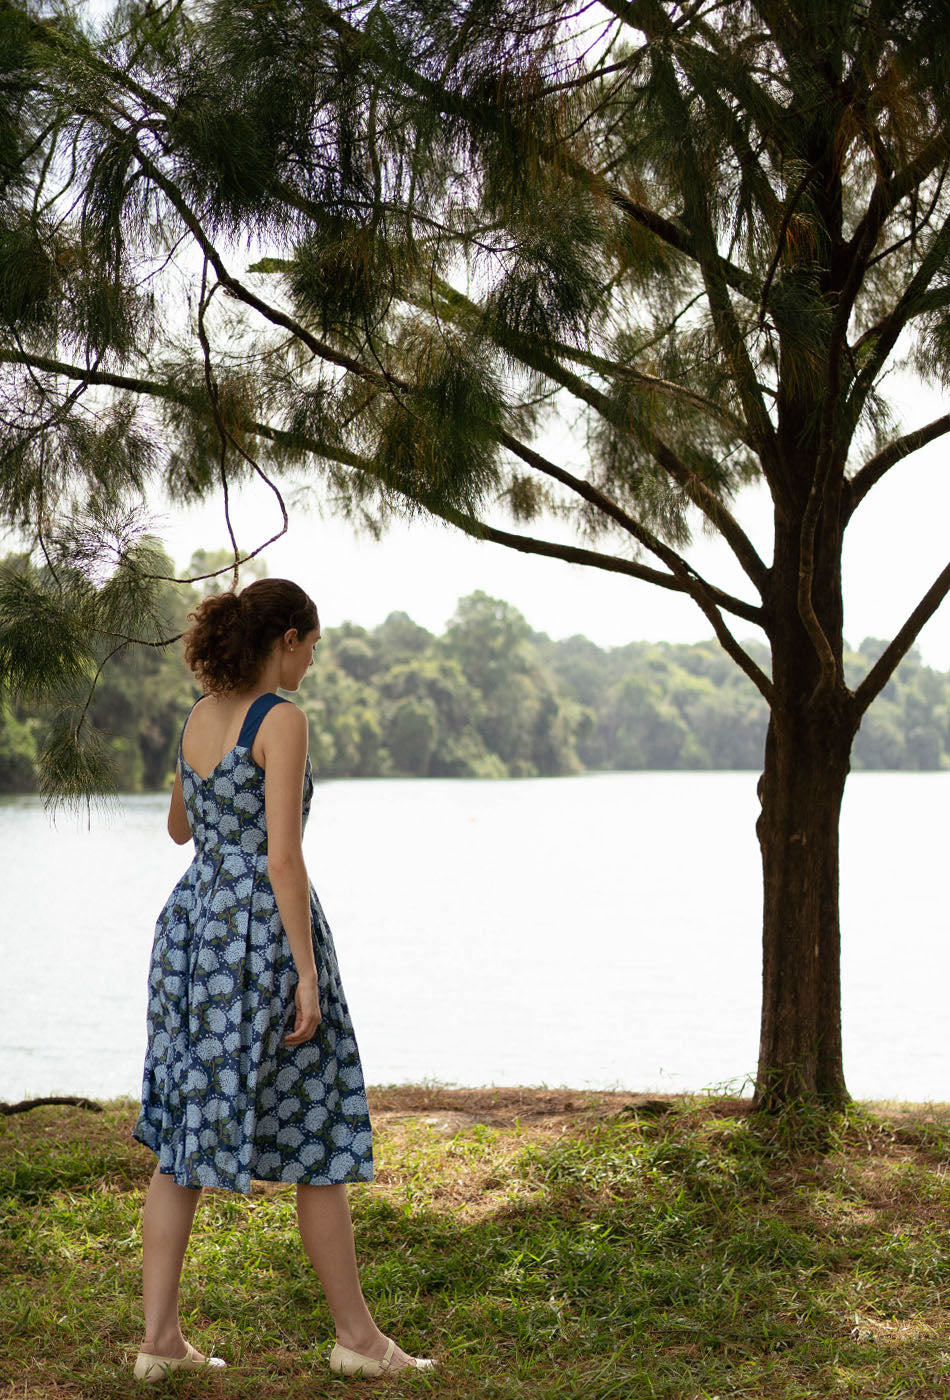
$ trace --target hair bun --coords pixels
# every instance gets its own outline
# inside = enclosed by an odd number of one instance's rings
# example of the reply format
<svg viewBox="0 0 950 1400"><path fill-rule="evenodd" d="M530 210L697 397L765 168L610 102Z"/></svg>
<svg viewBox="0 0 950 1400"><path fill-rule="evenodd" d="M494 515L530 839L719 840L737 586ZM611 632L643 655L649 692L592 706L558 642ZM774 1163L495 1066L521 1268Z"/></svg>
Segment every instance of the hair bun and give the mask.
<svg viewBox="0 0 950 1400"><path fill-rule="evenodd" d="M242 611L241 598L231 590L217 594L210 594L203 602L201 606L206 616L216 616L223 620L236 617Z"/></svg>
<svg viewBox="0 0 950 1400"><path fill-rule="evenodd" d="M300 637L320 626L315 604L300 587L288 580L264 578L251 583L239 595L232 590L206 597L190 616L195 624L185 636L185 659L206 690L222 692L251 685L259 675L274 644L289 628L296 628Z"/></svg>

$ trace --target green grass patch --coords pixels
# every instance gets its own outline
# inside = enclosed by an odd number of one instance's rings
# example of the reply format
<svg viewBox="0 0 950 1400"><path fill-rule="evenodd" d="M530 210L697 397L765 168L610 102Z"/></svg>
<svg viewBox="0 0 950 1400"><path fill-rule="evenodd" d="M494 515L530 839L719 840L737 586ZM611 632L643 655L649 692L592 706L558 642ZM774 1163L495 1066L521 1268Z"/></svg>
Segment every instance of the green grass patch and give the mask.
<svg viewBox="0 0 950 1400"><path fill-rule="evenodd" d="M625 1096L460 1090L376 1090L377 1181L350 1189L365 1290L380 1325L408 1348L441 1357L439 1376L400 1376L385 1384L386 1394L535 1400L667 1398L671 1400L938 1397L950 1394L950 1108L862 1107L822 1123L811 1144L794 1148L733 1100L682 1097L649 1114L626 1110ZM72 1107L46 1107L0 1119L0 1397L110 1399L135 1393L130 1370L141 1337L140 1214L154 1157L129 1137L137 1106L116 1100L97 1115ZM182 1318L186 1336L230 1362L225 1377L174 1376L162 1391L264 1400L300 1400L365 1392L365 1386L329 1376L330 1317L298 1240L292 1188L259 1187L248 1198L214 1190L203 1193L182 1280Z"/></svg>

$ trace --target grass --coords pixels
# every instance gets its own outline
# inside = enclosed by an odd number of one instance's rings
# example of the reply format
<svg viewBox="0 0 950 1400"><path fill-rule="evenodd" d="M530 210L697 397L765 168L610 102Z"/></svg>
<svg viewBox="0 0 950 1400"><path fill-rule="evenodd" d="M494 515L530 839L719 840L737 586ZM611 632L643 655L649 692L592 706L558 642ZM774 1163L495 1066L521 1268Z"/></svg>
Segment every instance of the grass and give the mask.
<svg viewBox="0 0 950 1400"><path fill-rule="evenodd" d="M425 1089L375 1090L377 1181L350 1188L365 1287L381 1326L409 1348L441 1357L439 1377L397 1377L380 1387L387 1395L498 1400L595 1400L858 1397L862 1400L950 1397L950 1106L864 1105L817 1126L813 1146L794 1149L752 1121L743 1100L686 1096L635 1108L634 1096L527 1090ZM136 1105L115 1100L100 1114L53 1106L0 1120L0 1398L106 1400L138 1393L129 1374L141 1334L139 1218L154 1157L128 1137ZM366 1384L332 1378L325 1367L331 1321L296 1236L292 1188L257 1185L251 1197L205 1191L183 1276L182 1313L186 1336L230 1361L225 1377L173 1376L161 1392L255 1400L310 1400L368 1393Z"/></svg>

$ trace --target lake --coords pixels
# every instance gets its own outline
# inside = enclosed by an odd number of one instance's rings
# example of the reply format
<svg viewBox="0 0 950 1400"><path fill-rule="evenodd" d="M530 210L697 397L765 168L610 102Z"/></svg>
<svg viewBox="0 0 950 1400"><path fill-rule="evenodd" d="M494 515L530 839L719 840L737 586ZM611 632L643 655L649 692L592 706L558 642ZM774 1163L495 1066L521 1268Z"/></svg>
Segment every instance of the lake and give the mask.
<svg viewBox="0 0 950 1400"><path fill-rule="evenodd" d="M318 784L305 843L306 862L331 924L368 1083L538 1084L667 1091L748 1086L755 1070L759 1031L761 877L755 833L756 773L637 773L514 781L350 780ZM36 797L0 798L0 835L6 871L0 944L0 1099L49 1094L138 1095L145 1044L145 984L155 918L193 849L175 846L165 834L165 796L124 797L111 816L59 816L53 825ZM946 999L950 975L950 933L945 874L950 773L857 773L849 779L842 822L843 1010L846 1083L859 1099L950 1100Z"/></svg>

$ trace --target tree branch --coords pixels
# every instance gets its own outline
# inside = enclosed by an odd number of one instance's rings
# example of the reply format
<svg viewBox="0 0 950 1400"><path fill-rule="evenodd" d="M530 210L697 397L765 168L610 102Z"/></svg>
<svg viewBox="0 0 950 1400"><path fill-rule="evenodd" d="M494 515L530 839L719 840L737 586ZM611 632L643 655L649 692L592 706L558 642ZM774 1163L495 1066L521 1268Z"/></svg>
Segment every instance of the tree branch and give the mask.
<svg viewBox="0 0 950 1400"><path fill-rule="evenodd" d="M665 108L669 124L680 131L681 158L688 162L690 178L684 182L684 222L691 235L700 267L719 346L730 366L749 431L764 474L774 494L776 490L776 435L739 324L722 270L715 232L705 192L707 185L692 138L690 116L668 57L655 59L665 79L657 98ZM652 43L671 36L670 18L657 0L637 0L637 25ZM756 304L761 298L761 285L756 278Z"/></svg>
<svg viewBox="0 0 950 1400"><path fill-rule="evenodd" d="M859 345L863 349L871 345L867 360L857 377L848 400L848 408L851 424L856 423L876 378L894 347L907 321L919 311L919 303L926 293L931 282L944 265L950 248L950 219L947 219L936 234L918 269L889 313L860 339Z"/></svg>
<svg viewBox="0 0 950 1400"><path fill-rule="evenodd" d="M712 624L718 640L725 650L752 681L771 705L775 698L771 681L736 640L716 607L718 591L703 583L704 598L699 597L694 590L685 586L680 580L611 556L606 556L572 546L565 546L503 531L452 512L437 511L442 518L476 538L484 538L524 552L541 554L578 563L590 564L612 571L629 574L666 588L690 593Z"/></svg>
<svg viewBox="0 0 950 1400"><path fill-rule="evenodd" d="M863 465L860 469L846 484L845 516L847 520L874 485L898 462L944 434L950 432L950 414L946 414L893 441Z"/></svg>
<svg viewBox="0 0 950 1400"><path fill-rule="evenodd" d="M687 593L683 581L673 575L621 557L570 545L506 531L447 508L435 509L427 507L432 513L476 539L485 539L524 553L536 554L626 575L672 592ZM711 596L724 603L727 596L708 584Z"/></svg>
<svg viewBox="0 0 950 1400"><path fill-rule="evenodd" d="M503 435L503 445L535 469L568 486L603 511L669 565L670 574L614 556L536 541L538 552L634 576L652 584L692 596L698 604L700 595L720 607L765 630L768 621L764 609L734 596L706 581L680 556L625 513L593 485L557 466L509 435ZM29 363L38 370L165 400L193 409L199 406L199 398L164 383L105 371L92 372L69 364L34 355L16 355L0 349L0 363ZM318 456L350 467L370 476L377 477L370 461L339 445L302 437L255 420L242 421L241 428L287 449L304 449ZM496 531L492 537L519 550L526 547L513 542L527 537ZM469 517L444 514L443 518L466 529L460 522ZM200 395L200 404L206 403L205 395ZM425 509L438 514L428 503Z"/></svg>
<svg viewBox="0 0 950 1400"><path fill-rule="evenodd" d="M501 441L509 450L535 469L567 486L617 523L664 563L675 575L684 579L686 591L692 593L698 604L702 606L700 594L710 594L710 585L676 552L591 483L572 474L506 433L501 433ZM765 611L731 598L730 610L747 617L752 610L759 625L764 625Z"/></svg>
<svg viewBox="0 0 950 1400"><path fill-rule="evenodd" d="M769 571L740 525L725 505L661 437L641 424L637 430L638 437L659 465L684 491L689 498L706 516L727 542L741 566L762 597L766 597L769 587ZM512 336L509 348L524 364L541 372L592 407L622 432L629 433L630 426L607 395L590 385L563 365L520 337ZM460 307L471 317L478 316L478 309L468 298L437 278L435 285L449 308ZM629 530L630 525L613 516Z"/></svg>
<svg viewBox="0 0 950 1400"><path fill-rule="evenodd" d="M886 171L876 184L864 214L841 257L848 269L838 295L828 340L825 387L820 411L819 440L815 469L802 519L799 564L798 604L800 615L815 647L821 667L816 691L833 685L839 664L814 609L812 594L816 532L832 470L843 470L844 462L839 446L840 421L839 414L843 357L847 350L847 327L866 272L868 262L888 216L898 201L917 186L907 171L923 169L919 162L910 162L898 178ZM899 312L916 280L916 276L886 321L891 323L875 350L885 358L892 348L883 349L891 333L895 343L904 320ZM847 428L853 430L856 388L849 405ZM866 378L868 392L875 373L868 365L858 380ZM929 253L918 271L918 276L929 259ZM936 261L926 280L936 273Z"/></svg>
<svg viewBox="0 0 950 1400"><path fill-rule="evenodd" d="M315 356L368 380L382 384L391 383L403 388L410 387L381 372L369 369L366 365L318 338L294 318L265 302L229 272L216 248L205 232L198 217L190 207L179 189L136 142L134 148L141 167L166 195L213 268L219 281L238 299L254 309L273 324L287 330L303 343Z"/></svg>
<svg viewBox="0 0 950 1400"><path fill-rule="evenodd" d="M904 324L919 316L946 309L950 304L950 287L937 287L923 292L915 298L913 306L908 309ZM859 337L852 347L852 356L859 361L867 346L879 339L888 322L888 315L866 329Z"/></svg>
<svg viewBox="0 0 950 1400"><path fill-rule="evenodd" d="M856 716L860 718L883 688L926 624L950 592L950 564L948 564L911 614L853 694L853 705Z"/></svg>
<svg viewBox="0 0 950 1400"><path fill-rule="evenodd" d="M565 358L592 369L606 377L635 384L647 391L694 408L721 422L736 438L747 446L753 447L745 424L730 411L698 392L676 383L622 364L584 349L558 342L554 348Z"/></svg>

